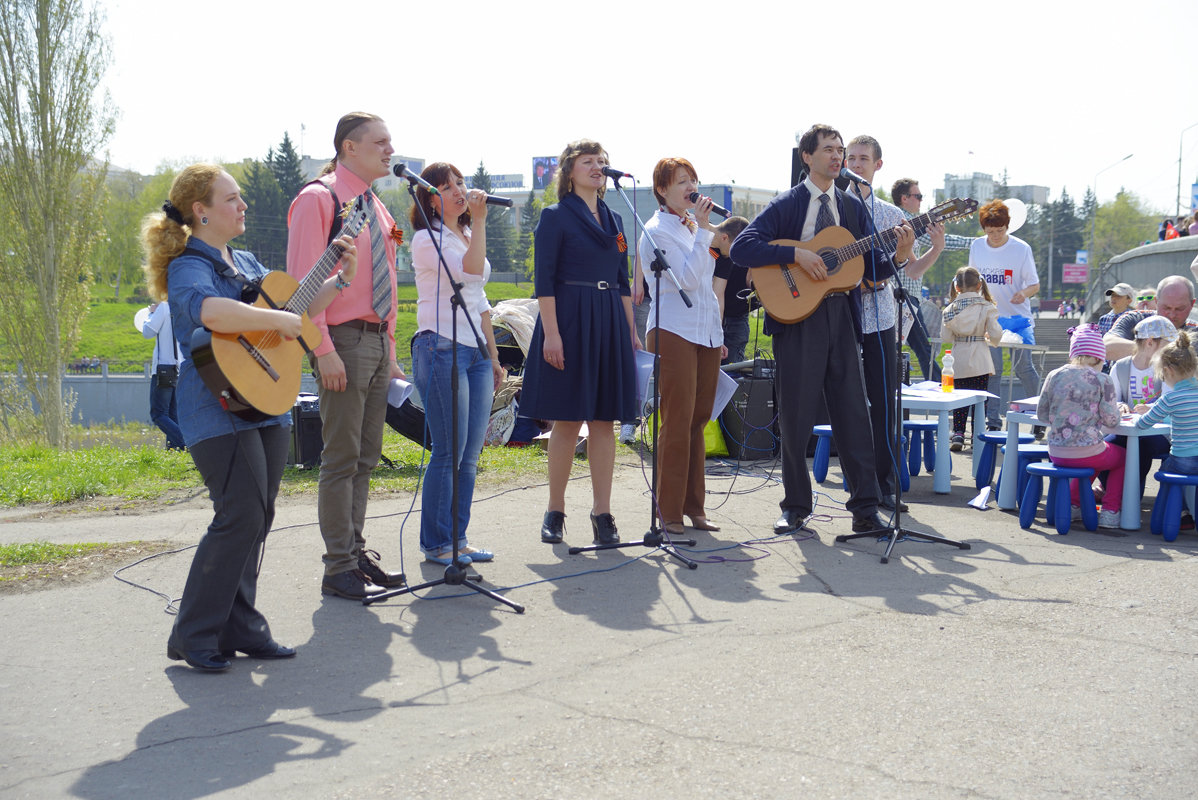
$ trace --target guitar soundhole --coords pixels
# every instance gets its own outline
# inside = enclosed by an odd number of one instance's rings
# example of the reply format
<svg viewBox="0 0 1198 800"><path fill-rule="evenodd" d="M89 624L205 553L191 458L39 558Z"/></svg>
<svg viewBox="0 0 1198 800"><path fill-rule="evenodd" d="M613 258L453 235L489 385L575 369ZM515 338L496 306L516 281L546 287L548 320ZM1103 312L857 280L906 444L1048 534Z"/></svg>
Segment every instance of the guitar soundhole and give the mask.
<svg viewBox="0 0 1198 800"><path fill-rule="evenodd" d="M828 248L819 251L819 256L824 263L829 275L833 274L838 270L840 265L836 257L835 250Z"/></svg>

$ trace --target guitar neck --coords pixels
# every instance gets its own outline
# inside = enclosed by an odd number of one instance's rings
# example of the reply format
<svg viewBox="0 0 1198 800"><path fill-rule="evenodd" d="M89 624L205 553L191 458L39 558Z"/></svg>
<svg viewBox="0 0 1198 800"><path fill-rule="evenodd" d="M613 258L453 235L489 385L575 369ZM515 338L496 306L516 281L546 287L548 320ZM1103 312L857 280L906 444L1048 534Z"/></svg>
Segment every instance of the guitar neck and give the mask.
<svg viewBox="0 0 1198 800"><path fill-rule="evenodd" d="M321 288L341 259L341 248L334 243L329 246L313 268L301 282L299 286L285 305L285 309L299 315L305 314L309 306Z"/></svg>
<svg viewBox="0 0 1198 800"><path fill-rule="evenodd" d="M857 241L852 244L838 249L836 253L840 261L845 261L863 254L875 248L885 251L895 251L898 234L896 228L888 228ZM930 211L925 213L911 218L907 222L912 226L916 237L922 235L933 221Z"/></svg>

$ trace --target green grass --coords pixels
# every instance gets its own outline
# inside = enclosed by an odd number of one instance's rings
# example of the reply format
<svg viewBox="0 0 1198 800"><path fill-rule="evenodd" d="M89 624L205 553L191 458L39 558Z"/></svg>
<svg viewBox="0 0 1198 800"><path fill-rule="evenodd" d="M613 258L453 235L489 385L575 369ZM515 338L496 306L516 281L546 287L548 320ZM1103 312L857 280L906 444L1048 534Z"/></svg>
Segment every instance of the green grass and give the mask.
<svg viewBox="0 0 1198 800"><path fill-rule="evenodd" d="M104 549L107 545L96 543L70 544L54 544L47 542L34 542L30 543L0 545L0 567L12 567L39 564L59 563L98 550Z"/></svg>
<svg viewBox="0 0 1198 800"><path fill-rule="evenodd" d="M80 449L59 451L43 445L32 444L0 446L0 506L7 507L36 503L63 503L96 496L116 496L131 499L153 499L172 489L195 487L200 483L190 457L184 452L162 450L161 446L147 445L128 447L121 444L102 443Z"/></svg>

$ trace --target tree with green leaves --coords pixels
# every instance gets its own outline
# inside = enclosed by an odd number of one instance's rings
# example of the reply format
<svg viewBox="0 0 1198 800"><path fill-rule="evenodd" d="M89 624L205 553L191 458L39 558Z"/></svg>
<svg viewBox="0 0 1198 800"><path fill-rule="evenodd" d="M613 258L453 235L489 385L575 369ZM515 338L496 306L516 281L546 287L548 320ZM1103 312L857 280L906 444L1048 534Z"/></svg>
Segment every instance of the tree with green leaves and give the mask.
<svg viewBox="0 0 1198 800"><path fill-rule="evenodd" d="M524 273L531 278L531 273L526 270L526 264L532 251L534 231L539 220L540 210L536 205L536 191L530 189L527 199L520 209L520 227L513 259L513 265L516 270Z"/></svg>
<svg viewBox="0 0 1198 800"><path fill-rule="evenodd" d="M286 131L278 149L272 156L268 155L267 163L270 167L289 208L290 203L298 194L300 190L306 182L301 169L301 160L295 149Z"/></svg>
<svg viewBox="0 0 1198 800"><path fill-rule="evenodd" d="M488 211L486 224L487 242L487 257L491 264L493 271L507 272L516 270L513 258L516 242L516 232L512 222L510 210L493 206ZM492 187L490 174L485 168L484 164L480 161L478 168L470 180L470 187L492 194Z"/></svg>
<svg viewBox="0 0 1198 800"><path fill-rule="evenodd" d="M274 153L268 153L267 162L250 160L245 163L241 187L243 197L247 205L246 218L246 231L240 239L239 245L250 251L265 265L273 269L285 268L287 239L286 216L291 198L285 196L270 165Z"/></svg>
<svg viewBox="0 0 1198 800"><path fill-rule="evenodd" d="M72 400L61 392L64 365L78 338L80 322L88 308L92 255L102 236L106 162L95 158L112 133L115 120L106 96L99 102L96 95L109 60L109 47L102 31L102 15L96 7L84 7L82 0L5 0L0 3L0 278L6 288L0 295L0 333L7 351L24 365L27 385L40 408L44 437L55 448L67 445Z"/></svg>

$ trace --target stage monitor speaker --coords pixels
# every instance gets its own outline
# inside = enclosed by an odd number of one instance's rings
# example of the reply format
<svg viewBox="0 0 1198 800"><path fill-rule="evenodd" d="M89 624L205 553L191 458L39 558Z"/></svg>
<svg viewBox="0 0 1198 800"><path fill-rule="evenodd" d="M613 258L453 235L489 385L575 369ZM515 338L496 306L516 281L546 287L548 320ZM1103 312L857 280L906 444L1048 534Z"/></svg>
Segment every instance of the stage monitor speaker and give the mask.
<svg viewBox="0 0 1198 800"><path fill-rule="evenodd" d="M300 394L292 411L292 438L288 464L312 469L320 464L323 445L322 434L322 423L319 411L319 399L316 395Z"/></svg>
<svg viewBox="0 0 1198 800"><path fill-rule="evenodd" d="M736 389L727 407L720 417L721 426L730 457L739 460L755 460L772 458L778 454L779 442L774 393L774 383L772 379L747 377L738 380Z"/></svg>

